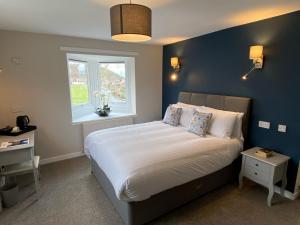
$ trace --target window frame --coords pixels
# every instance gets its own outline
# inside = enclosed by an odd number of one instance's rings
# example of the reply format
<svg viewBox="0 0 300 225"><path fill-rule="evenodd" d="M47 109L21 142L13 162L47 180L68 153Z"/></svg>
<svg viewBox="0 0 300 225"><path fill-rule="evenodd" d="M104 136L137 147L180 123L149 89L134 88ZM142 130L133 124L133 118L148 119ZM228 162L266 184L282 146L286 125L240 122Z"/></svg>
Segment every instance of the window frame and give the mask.
<svg viewBox="0 0 300 225"><path fill-rule="evenodd" d="M100 86L99 71L100 63L125 63L125 74L126 96L126 103L109 102L113 112L123 114L136 114L135 103L135 58L126 56L118 56L96 55L92 55L76 53L67 53L67 62L68 76L69 86L70 102L72 113L72 121L77 121L79 118L95 112L96 108L100 106L100 100L93 94L96 91L100 90ZM74 106L72 103L71 82L71 76L69 66L69 61L75 61L84 62L88 64L88 73L87 78L89 98L89 103L81 105Z"/></svg>

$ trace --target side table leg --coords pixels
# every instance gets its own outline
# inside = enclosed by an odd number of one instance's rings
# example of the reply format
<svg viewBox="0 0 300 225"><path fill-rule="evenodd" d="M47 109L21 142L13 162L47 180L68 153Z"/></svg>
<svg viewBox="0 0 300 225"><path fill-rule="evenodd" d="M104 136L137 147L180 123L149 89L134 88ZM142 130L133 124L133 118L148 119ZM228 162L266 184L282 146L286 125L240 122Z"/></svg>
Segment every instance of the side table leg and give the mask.
<svg viewBox="0 0 300 225"><path fill-rule="evenodd" d="M239 176L239 189L242 189L243 185L243 181L244 171L245 160L245 156L242 157L242 161L241 170Z"/></svg>
<svg viewBox="0 0 300 225"><path fill-rule="evenodd" d="M286 188L287 184L287 179L286 175L288 163L285 163L283 173L282 179L281 192L281 196L284 197L284 192Z"/></svg>
<svg viewBox="0 0 300 225"><path fill-rule="evenodd" d="M268 206L271 207L272 205L272 200L274 193L274 186L272 183L269 187L269 192L268 196L267 201Z"/></svg>

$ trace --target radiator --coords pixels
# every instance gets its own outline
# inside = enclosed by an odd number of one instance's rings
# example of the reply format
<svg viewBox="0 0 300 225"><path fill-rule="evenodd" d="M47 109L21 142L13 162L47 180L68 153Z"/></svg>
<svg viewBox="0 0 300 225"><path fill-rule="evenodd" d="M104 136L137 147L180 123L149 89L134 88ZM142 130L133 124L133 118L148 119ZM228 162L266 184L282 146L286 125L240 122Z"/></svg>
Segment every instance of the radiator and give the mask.
<svg viewBox="0 0 300 225"><path fill-rule="evenodd" d="M125 125L129 125L134 123L134 118L129 116L127 117L115 118L105 119L101 119L93 121L82 123L83 139L84 139L84 141L88 134L95 131L104 129L109 128L121 126Z"/></svg>

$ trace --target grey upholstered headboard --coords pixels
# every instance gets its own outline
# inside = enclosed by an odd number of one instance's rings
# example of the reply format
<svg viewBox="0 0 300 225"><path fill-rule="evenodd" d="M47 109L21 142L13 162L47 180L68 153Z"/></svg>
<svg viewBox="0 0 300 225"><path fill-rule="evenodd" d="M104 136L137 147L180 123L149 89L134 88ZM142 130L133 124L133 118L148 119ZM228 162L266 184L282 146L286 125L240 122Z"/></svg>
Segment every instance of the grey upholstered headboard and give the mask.
<svg viewBox="0 0 300 225"><path fill-rule="evenodd" d="M184 92L180 92L179 94L178 101L181 102L188 104L197 105L201 106L201 105L210 107L222 110L238 112L240 112L244 113L243 122L243 126L242 128L244 136L246 140L248 128L251 99L250 98L242 97L227 96L219 95L214 95L202 93Z"/></svg>

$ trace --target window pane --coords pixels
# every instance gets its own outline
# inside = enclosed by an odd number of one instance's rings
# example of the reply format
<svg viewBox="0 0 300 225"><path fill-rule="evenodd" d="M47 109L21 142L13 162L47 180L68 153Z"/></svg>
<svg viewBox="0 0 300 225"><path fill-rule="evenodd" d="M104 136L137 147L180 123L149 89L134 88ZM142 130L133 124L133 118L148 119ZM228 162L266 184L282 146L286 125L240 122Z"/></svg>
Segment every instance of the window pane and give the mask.
<svg viewBox="0 0 300 225"><path fill-rule="evenodd" d="M81 62L69 60L68 64L69 64L70 87L71 89L71 101L73 106L79 105L88 104L89 100L88 87L88 64L85 62Z"/></svg>
<svg viewBox="0 0 300 225"><path fill-rule="evenodd" d="M115 102L113 103L120 102L118 103L126 102L126 90L125 67L125 63L99 63L99 74L100 90L101 92L109 95L110 97L110 102Z"/></svg>

